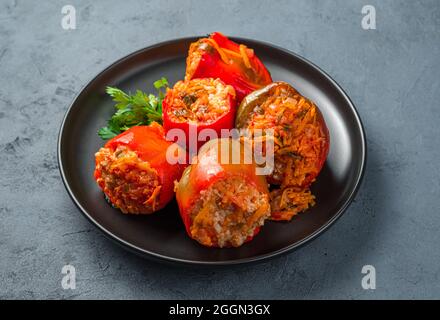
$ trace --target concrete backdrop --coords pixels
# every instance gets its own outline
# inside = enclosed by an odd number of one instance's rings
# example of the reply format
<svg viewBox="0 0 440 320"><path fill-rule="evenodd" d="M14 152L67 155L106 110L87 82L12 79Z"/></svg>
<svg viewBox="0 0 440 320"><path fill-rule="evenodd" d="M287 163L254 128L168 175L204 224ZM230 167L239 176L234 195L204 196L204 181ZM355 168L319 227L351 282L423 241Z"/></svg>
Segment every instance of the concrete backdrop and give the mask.
<svg viewBox="0 0 440 320"><path fill-rule="evenodd" d="M301 298L374 298L440 298L440 211L439 135L440 131L440 1L309 1L92 1L47 1L1 0L0 8L0 298ZM69 198L60 179L56 157L57 136L62 118L73 97L88 80L108 65L133 51L161 41L215 31L267 41L298 53L326 70L348 93L357 107L366 128L369 158L364 183L355 201L341 219L321 237L301 249L279 258L257 265L205 270L168 266L147 261L127 252L110 242L81 215ZM69 262L77 268L77 290L63 290L61 286L61 267ZM67 4L75 5L77 13L77 30L66 31L61 28L61 8ZM377 289L368 291L361 288L361 267L368 264L374 265L377 272ZM377 30L366 31L361 28L362 6L373 4L377 11Z"/></svg>

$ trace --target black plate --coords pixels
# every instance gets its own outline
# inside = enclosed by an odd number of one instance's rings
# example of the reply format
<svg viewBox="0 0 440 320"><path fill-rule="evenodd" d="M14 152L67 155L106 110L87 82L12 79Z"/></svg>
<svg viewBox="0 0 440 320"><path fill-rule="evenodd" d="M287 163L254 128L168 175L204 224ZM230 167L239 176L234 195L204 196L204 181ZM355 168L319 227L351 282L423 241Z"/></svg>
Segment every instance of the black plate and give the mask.
<svg viewBox="0 0 440 320"><path fill-rule="evenodd" d="M266 43L248 39L234 38L238 42L243 43L254 49L270 71L274 80L282 80L291 84L318 105L323 114L331 136L330 152L326 164L312 188L318 203L307 212L296 217L289 223L267 222L258 236L252 241L239 248L215 249L203 247L186 235L175 201L161 211L149 216L136 216L124 215L108 205L93 178L94 154L104 143L96 134L98 128L104 125L114 111L112 100L105 94L105 87L110 85L133 91L139 89L155 92L151 82L163 76L167 77L171 85L184 77L185 61L189 44L198 38L184 38L154 45L136 52L112 64L87 84L75 99L67 112L61 127L58 144L58 157L61 174L68 192L77 206L90 221L106 234L125 247L145 256L176 262L213 265L236 264L261 260L284 253L301 245L314 238L328 227L342 214L354 197L363 176L366 158L366 141L360 119L351 101L335 81L313 64L293 53Z"/></svg>

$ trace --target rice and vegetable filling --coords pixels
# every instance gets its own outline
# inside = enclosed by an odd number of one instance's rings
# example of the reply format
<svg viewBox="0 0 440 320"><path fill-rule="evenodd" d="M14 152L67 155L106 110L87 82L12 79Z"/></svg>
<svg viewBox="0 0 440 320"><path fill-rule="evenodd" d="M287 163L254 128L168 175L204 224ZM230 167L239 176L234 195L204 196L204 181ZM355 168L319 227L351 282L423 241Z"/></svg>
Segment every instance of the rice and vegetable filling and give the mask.
<svg viewBox="0 0 440 320"><path fill-rule="evenodd" d="M235 96L235 92L233 88L224 84L221 80L217 79L205 78L207 79L196 79L189 81L180 81L176 83L173 89L168 91L166 101L170 106L167 110L167 116L175 122L209 123L213 122L231 109L229 97Z"/></svg>
<svg viewBox="0 0 440 320"><path fill-rule="evenodd" d="M309 188L315 180L323 166L328 153L329 143L328 129L318 108L312 101L306 98L288 84L284 82L276 82L260 90L256 91L244 99L239 109L236 122L237 127L249 129L251 133L256 129L273 129L273 138L263 136L263 143L267 139L273 139L274 164L273 171L266 179L272 185L271 194L271 207L272 211L271 220L289 220L298 213L304 211L315 204L315 199Z"/></svg>
<svg viewBox="0 0 440 320"><path fill-rule="evenodd" d="M264 224L264 220L270 216L270 211L269 198L267 194L259 191L251 184L246 183L241 177L230 177L216 182L208 188L200 192L200 197L195 204L191 212L192 225L190 229L192 237L204 245L211 246L215 244L221 247L230 246L237 247L241 245L248 239L252 237L258 228Z"/></svg>
<svg viewBox="0 0 440 320"><path fill-rule="evenodd" d="M109 148L101 148L96 154L96 159L97 163L96 170L99 174L96 181L114 206L120 209L123 213L140 214L148 214L154 212L156 208L157 198L160 192L161 188L156 170L150 166L149 162L141 160L136 153L125 146L120 146L114 151Z"/></svg>

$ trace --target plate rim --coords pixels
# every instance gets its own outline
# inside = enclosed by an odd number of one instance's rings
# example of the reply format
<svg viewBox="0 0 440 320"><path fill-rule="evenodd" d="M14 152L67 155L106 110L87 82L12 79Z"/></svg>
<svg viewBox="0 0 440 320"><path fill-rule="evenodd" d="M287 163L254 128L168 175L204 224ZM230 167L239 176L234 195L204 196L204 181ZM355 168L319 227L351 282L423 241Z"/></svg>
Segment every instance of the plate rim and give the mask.
<svg viewBox="0 0 440 320"><path fill-rule="evenodd" d="M98 78L116 65L144 52L160 47L185 41L193 41L205 36L193 36L189 37L182 37L164 41L139 49L109 64L89 80L83 84L78 92L72 100L67 109L62 120L58 135L57 146L57 161L62 181L70 198L82 214L97 228L109 238L124 248L144 258L152 259L156 261L197 266L221 266L247 264L265 261L274 257L286 254L312 241L322 234L342 216L356 196L362 184L366 169L367 157L367 141L364 127L358 112L354 104L348 95L340 85L326 72L309 60L294 52L269 42L247 38L230 36L229 38L240 43L253 42L259 45L275 49L292 56L314 69L324 76L337 90L347 102L354 116L357 125L360 129L361 149L361 154L360 173L357 175L354 187L337 212L324 224L301 240L280 249L267 253L250 257L221 261L202 261L178 258L164 255L141 248L117 236L97 222L83 207L74 194L65 175L65 170L62 160L63 156L61 152L63 135L65 134L65 126L74 106L85 90Z"/></svg>

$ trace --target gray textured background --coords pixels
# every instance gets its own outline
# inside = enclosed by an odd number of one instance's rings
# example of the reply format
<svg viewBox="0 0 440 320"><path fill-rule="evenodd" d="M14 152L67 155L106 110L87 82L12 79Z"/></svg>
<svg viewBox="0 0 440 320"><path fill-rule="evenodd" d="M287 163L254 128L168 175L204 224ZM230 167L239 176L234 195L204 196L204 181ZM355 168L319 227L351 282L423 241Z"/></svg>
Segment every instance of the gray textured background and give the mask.
<svg viewBox="0 0 440 320"><path fill-rule="evenodd" d="M0 298L332 298L440 298L440 211L439 137L440 129L440 1L293 1L224 1L220 4L208 1L92 1L48 1L0 0ZM358 108L367 133L369 158L365 180L356 200L342 218L327 232L309 245L287 255L258 265L206 270L166 266L146 261L122 250L104 237L81 215L69 198L60 179L56 157L56 140L62 118L73 97L90 78L114 61L135 50L160 41L217 31L233 35L259 39L290 49L311 60L332 75L348 93ZM374 4L377 11L377 30L365 31L361 28L361 7L366 4ZM77 30L67 32L61 28L61 6L73 4L77 11ZM366 264L375 265L377 272L377 290L366 291L361 288L361 267ZM66 291L61 288L61 267L69 262L77 269L77 289Z"/></svg>

